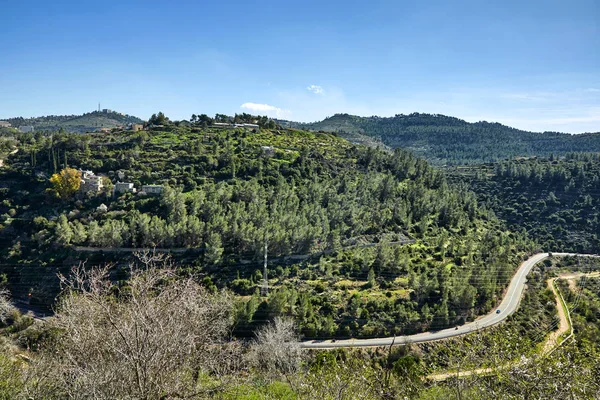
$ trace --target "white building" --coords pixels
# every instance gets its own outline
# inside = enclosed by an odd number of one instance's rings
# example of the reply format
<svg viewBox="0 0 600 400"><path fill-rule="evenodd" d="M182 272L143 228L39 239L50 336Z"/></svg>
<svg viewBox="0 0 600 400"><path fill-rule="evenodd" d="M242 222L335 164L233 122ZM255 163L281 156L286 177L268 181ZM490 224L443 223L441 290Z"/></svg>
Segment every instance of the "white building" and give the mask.
<svg viewBox="0 0 600 400"><path fill-rule="evenodd" d="M9 122L5 121L0 121L0 128L6 128L11 127L11 124Z"/></svg>
<svg viewBox="0 0 600 400"><path fill-rule="evenodd" d="M129 183L117 182L114 186L114 192L115 194L120 193L125 193L130 192L135 193L134 183Z"/></svg>
<svg viewBox="0 0 600 400"><path fill-rule="evenodd" d="M241 124L236 124L233 126L238 127L249 129L259 129L259 125L255 124L243 123Z"/></svg>
<svg viewBox="0 0 600 400"><path fill-rule="evenodd" d="M212 127L223 128L236 128L255 129L259 129L259 125L255 124L245 123L231 124L233 123L216 123L216 122L211 125Z"/></svg>
<svg viewBox="0 0 600 400"><path fill-rule="evenodd" d="M148 194L159 194L163 191L164 187L163 185L143 185L142 187L142 191Z"/></svg>

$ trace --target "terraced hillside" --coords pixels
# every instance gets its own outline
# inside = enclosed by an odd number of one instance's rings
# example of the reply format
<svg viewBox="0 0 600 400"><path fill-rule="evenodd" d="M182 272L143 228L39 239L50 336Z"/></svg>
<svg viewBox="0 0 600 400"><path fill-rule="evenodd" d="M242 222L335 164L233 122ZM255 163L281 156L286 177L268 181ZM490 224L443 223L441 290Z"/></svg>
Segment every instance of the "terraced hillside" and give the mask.
<svg viewBox="0 0 600 400"><path fill-rule="evenodd" d="M115 279L125 278L132 251L118 253L119 249L163 248L178 250L172 254L181 271L193 274L210 288L229 288L239 298L236 332L242 336L275 315L293 315L306 337L374 336L416 332L461 324L494 306L523 254L533 249L529 239L505 230L500 221L478 205L473 193L447 182L443 173L406 151L389 152L355 145L335 135L290 129L203 128L168 125L148 131L90 134L18 135L19 152L8 157L0 173L2 264L15 293L31 297L33 302L49 304L56 294L56 271L67 269L80 260L88 260L88 265L116 261ZM53 174L72 167L94 171L104 185L92 194L66 193L48 180ZM113 196L111 187L120 181L130 183L140 192L144 185L163 185L161 194L123 192ZM263 263L267 244L269 296L259 295L265 279Z"/></svg>

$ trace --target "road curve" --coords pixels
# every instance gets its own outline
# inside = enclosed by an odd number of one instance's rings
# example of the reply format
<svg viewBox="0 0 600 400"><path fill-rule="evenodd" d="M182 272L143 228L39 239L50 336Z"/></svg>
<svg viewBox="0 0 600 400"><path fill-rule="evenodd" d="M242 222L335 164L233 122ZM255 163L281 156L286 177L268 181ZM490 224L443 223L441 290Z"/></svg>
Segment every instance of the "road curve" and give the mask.
<svg viewBox="0 0 600 400"><path fill-rule="evenodd" d="M572 256L599 257L595 255L569 253L538 253L525 260L519 267L517 271L511 280L505 295L500 305L488 314L474 321L455 328L450 328L433 332L426 332L418 334L404 336L364 339L358 339L338 340L334 341L328 340L313 340L301 342L301 347L309 349L314 348L364 347L375 346L384 346L426 342L450 338L463 335L495 325L505 320L509 316L517 310L526 282L526 277L535 264L550 256ZM501 313L495 313L498 308Z"/></svg>

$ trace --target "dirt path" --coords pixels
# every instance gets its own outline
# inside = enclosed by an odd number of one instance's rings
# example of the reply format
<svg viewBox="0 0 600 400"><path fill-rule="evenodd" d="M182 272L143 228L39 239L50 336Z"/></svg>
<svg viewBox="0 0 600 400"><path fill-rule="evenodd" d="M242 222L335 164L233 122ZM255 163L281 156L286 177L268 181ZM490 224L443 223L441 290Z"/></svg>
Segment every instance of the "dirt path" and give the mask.
<svg viewBox="0 0 600 400"><path fill-rule="evenodd" d="M451 372L443 373L428 375L427 378L429 380L438 381L442 381L446 380L450 378L460 378L469 376L474 375L484 375L493 372L493 368L481 368L473 370L467 370L455 372Z"/></svg>
<svg viewBox="0 0 600 400"><path fill-rule="evenodd" d="M545 353L549 352L559 344L559 340L562 335L570 330L570 326L569 321L562 303L561 298L555 287L554 283L557 278L554 278L547 280L548 287L551 289L555 297L557 310L559 319L559 326L557 330L552 332L549 336L544 344L542 352ZM570 282L570 278L566 280Z"/></svg>

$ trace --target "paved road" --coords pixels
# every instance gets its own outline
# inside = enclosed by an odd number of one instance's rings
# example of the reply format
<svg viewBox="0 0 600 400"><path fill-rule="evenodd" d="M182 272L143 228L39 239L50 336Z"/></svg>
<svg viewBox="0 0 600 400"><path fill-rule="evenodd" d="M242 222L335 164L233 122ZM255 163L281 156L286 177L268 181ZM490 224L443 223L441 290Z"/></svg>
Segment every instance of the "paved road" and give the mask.
<svg viewBox="0 0 600 400"><path fill-rule="evenodd" d="M453 337L463 335L495 325L503 321L517 310L526 281L526 277L535 264L551 255L548 253L539 253L532 256L521 264L511 281L504 297L499 307L493 310L488 314L476 320L476 321L459 326L458 329L450 328L433 332L428 332L405 336L365 339L353 339L332 341L328 340L324 341L305 341L301 343L301 347L308 348L364 347L375 346L388 346L394 344L420 343L444 339ZM594 255L567 253L550 253L554 256L576 256L599 257ZM498 308L501 313L495 313Z"/></svg>
<svg viewBox="0 0 600 400"><path fill-rule="evenodd" d="M26 301L18 300L13 302L14 307L18 309L22 314L28 315L37 320L44 321L52 317L53 312L49 311L45 311L35 306L30 306Z"/></svg>

